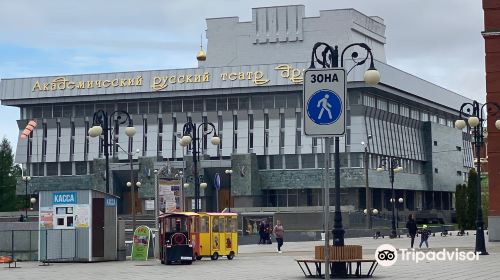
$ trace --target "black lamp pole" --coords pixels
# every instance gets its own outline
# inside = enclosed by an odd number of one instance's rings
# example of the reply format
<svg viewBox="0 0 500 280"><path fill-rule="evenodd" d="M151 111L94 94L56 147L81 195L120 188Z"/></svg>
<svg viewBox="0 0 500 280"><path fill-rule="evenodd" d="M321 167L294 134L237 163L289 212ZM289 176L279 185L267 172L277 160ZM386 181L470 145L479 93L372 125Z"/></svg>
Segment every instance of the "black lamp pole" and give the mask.
<svg viewBox="0 0 500 280"><path fill-rule="evenodd" d="M463 103L460 109L460 118L455 124L457 128L462 129L467 125L463 119L468 117L468 125L473 128L474 145L476 156L476 169L478 178L476 181L476 201L477 205L476 222L476 230L475 251L481 255L488 255L485 244L483 216L481 202L481 163L480 159L481 153L481 147L484 142L484 129L483 125L487 116L496 117L500 116L500 105L493 102L489 102L482 105L475 101L472 103ZM495 125L498 130L499 129L500 121L496 120Z"/></svg>
<svg viewBox="0 0 500 280"><path fill-rule="evenodd" d="M396 170L396 169L400 167L400 162L399 158L391 157L387 159L382 159L380 164L379 171L382 171L382 167L387 167L389 172L389 177L391 185L391 197L390 201L392 205L392 210L391 229L391 233L390 238L396 238L397 236L396 225L396 218L395 213L396 203L394 187L394 178Z"/></svg>
<svg viewBox="0 0 500 280"><path fill-rule="evenodd" d="M344 246L344 237L345 231L342 224L342 218L340 205L341 201L340 192L340 164L339 141L339 137L334 137L335 153L334 157L335 185L335 207L334 224L332 232L333 236L333 246ZM317 42L313 47L310 68L314 70L316 62L324 68L335 68L339 67L339 55L338 46L333 47L323 42ZM351 53L351 58L355 63L353 67L347 72L346 77L355 66L363 65L370 58L370 66L368 70L376 70L373 61L373 55L369 46L364 43L354 43L345 47L340 56L340 67L344 67L344 55L347 50L353 47L359 47L365 50L367 55L363 58L358 58L358 52L355 51ZM339 263L335 262L332 271L333 275L344 276L347 272L345 263ZM325 275L326 279L329 279L328 259L325 264ZM320 57L318 57L317 51L320 47L324 47ZM325 138L325 143L330 143L328 137ZM331 149L328 145L325 149ZM329 195L328 192L324 195Z"/></svg>
<svg viewBox="0 0 500 280"><path fill-rule="evenodd" d="M109 193L110 178L109 171L109 150L113 144L109 142L113 142L110 139L113 133L112 132L113 128L109 126L113 118L116 116L116 126L128 122L128 127L133 129L133 123L131 118L128 112L124 111L115 111L110 114L108 119L108 113L102 110L99 110L94 113L93 118L93 127L89 131L89 135L92 137L96 137L103 133L104 135L100 148L102 148L105 157L106 171L105 177L106 183L106 193ZM103 129L99 133L93 134L92 130L99 126ZM126 130L127 136L132 137L135 133L135 128L130 136Z"/></svg>
<svg viewBox="0 0 500 280"><path fill-rule="evenodd" d="M214 138L218 138L216 129L214 124L209 122L202 122L197 128L196 124L191 121L189 121L183 125L183 136L180 141L181 146L187 146L192 143L191 150L192 150L193 166L194 180L195 188L195 208L194 210L196 213L200 211L199 200L200 202L200 179L198 173L198 164L200 151L199 150L200 143L197 142L213 133L213 137L212 142L214 145ZM203 127L204 127L203 135L200 139L200 131L196 131ZM191 138L188 140L184 140L187 135ZM210 130L206 131L208 126L210 126ZM220 143L216 143L217 146Z"/></svg>

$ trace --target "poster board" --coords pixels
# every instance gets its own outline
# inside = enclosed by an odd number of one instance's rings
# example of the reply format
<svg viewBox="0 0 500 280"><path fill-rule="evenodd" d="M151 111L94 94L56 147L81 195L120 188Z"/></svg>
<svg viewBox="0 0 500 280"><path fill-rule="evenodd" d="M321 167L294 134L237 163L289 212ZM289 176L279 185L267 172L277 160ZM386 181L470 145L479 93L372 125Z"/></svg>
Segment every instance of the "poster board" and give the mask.
<svg viewBox="0 0 500 280"><path fill-rule="evenodd" d="M181 181L179 180L160 179L159 182L159 194L158 194L160 202L160 213L181 211Z"/></svg>
<svg viewBox="0 0 500 280"><path fill-rule="evenodd" d="M133 237L132 250L132 260L141 260L146 261L148 258L149 245L151 237L151 230L149 227L145 226L140 226L135 229Z"/></svg>

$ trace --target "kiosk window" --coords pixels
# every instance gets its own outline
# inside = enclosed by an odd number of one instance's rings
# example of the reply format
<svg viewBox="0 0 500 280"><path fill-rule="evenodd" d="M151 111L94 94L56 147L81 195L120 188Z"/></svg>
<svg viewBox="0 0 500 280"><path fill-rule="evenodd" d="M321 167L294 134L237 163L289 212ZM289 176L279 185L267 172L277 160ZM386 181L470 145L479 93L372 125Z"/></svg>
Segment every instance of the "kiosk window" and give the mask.
<svg viewBox="0 0 500 280"><path fill-rule="evenodd" d="M60 226L64 226L64 218L58 218L57 221L57 225Z"/></svg>
<svg viewBox="0 0 500 280"><path fill-rule="evenodd" d="M61 214L66 214L66 207L57 207L56 210L56 214L60 215Z"/></svg>
<svg viewBox="0 0 500 280"><path fill-rule="evenodd" d="M73 216L69 216L66 218L67 224L66 222L66 226L71 227L73 227Z"/></svg>

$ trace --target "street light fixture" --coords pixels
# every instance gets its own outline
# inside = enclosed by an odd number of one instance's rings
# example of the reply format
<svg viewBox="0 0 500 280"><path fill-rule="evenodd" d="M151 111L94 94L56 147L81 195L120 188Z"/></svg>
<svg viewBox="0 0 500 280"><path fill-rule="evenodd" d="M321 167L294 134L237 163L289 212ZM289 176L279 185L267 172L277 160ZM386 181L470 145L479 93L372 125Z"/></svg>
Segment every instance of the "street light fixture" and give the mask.
<svg viewBox="0 0 500 280"><path fill-rule="evenodd" d="M365 214L367 215L366 219L366 223L367 229L372 229L371 211L368 210L371 209L372 198L371 200L371 191L369 187L369 176L368 172L369 166L369 142L372 137L372 135L367 135L367 142L361 142L361 145L364 146L364 159L365 181L365 197L366 205L365 205L367 210Z"/></svg>
<svg viewBox="0 0 500 280"><path fill-rule="evenodd" d="M323 42L317 42L313 47L310 66L311 70L315 68L315 61L324 68L338 68L340 59L340 67L344 68L344 54L350 49L354 47L362 48L366 53L365 57L358 58L358 52L354 50L351 54L352 61L355 62L354 66L347 72L346 76L357 66L365 64L369 58L370 65L368 69L364 74L364 79L367 84L374 85L380 81L380 74L374 66L373 55L369 46L364 43L354 43L345 47L339 56L338 46L333 47ZM340 151L339 153L340 140L338 136L334 140L335 148L334 164L335 166L335 206L334 227L332 231L335 246L343 246L345 230L343 229L340 205ZM329 195L325 195L324 212L325 242L324 251L325 249L325 280L330 279L329 240L328 230L329 230L328 222L329 216ZM333 274L341 277L347 274L345 263L338 262L333 264ZM329 194L328 179L328 161L324 169L324 193ZM325 136L325 161L330 159L330 138ZM325 48L321 52L321 57L318 57L317 50L321 47Z"/></svg>
<svg viewBox="0 0 500 280"><path fill-rule="evenodd" d="M28 220L28 208L30 208L29 205L28 188L28 182L31 181L32 178L29 176L23 176L22 179L25 183L25 199L26 203L25 211L25 215L26 223Z"/></svg>
<svg viewBox="0 0 500 280"><path fill-rule="evenodd" d="M209 122L203 122L197 126L194 122L189 121L183 125L183 135L179 142L180 146L189 148L189 144L193 143L191 145L193 160L193 166L195 191L195 208L194 210L196 213L200 211L200 187L204 188L208 185L204 182L200 184L200 179L198 173L198 165L200 150L199 152L200 143L199 143L202 138L208 137L208 135L213 134L211 141L212 144L218 146L220 143L220 138L218 137L216 128L214 124ZM203 132L199 130L203 127ZM202 135L201 137L198 135Z"/></svg>
<svg viewBox="0 0 500 280"><path fill-rule="evenodd" d="M128 125L125 130L125 134L130 138L131 138L135 135L136 131L131 118L128 112L124 111L115 111L108 115L108 113L102 110L99 110L93 114L93 126L89 129L88 134L91 138L100 137L104 133L103 142L102 140L101 147L104 152L106 165L105 169L106 183L106 193L109 193L110 189L109 160L109 150L113 144L112 137L114 130L109 124L114 120L116 127L121 124L128 122Z"/></svg>
<svg viewBox="0 0 500 280"><path fill-rule="evenodd" d="M484 142L485 133L484 124L488 116L498 119L495 122L495 128L500 129L500 121L498 118L500 115L500 104L493 102L488 102L481 105L477 101L473 101L473 103L464 103L461 105L459 119L454 123L457 129L462 130L469 125L472 130L476 158L475 161L478 180L476 180L476 201L477 205L476 214L476 230L475 251L481 255L488 255L485 244L483 214L482 216L481 195L481 147Z"/></svg>
<svg viewBox="0 0 500 280"><path fill-rule="evenodd" d="M403 170L403 167L401 167L400 159L393 157L388 157L390 158L385 158L381 160L381 162L377 171L380 172L384 171L385 168L387 168L389 172L389 176L391 185L391 197L390 201L392 205L392 212L391 229L391 233L390 238L396 238L397 236L396 228L395 209L395 203L392 202L395 201L394 180L394 174L399 172Z"/></svg>
<svg viewBox="0 0 500 280"><path fill-rule="evenodd" d="M231 179L233 171L232 169L229 169L225 170L225 175L226 173L229 177L229 200L228 211L231 212L231 204L232 188L232 184Z"/></svg>

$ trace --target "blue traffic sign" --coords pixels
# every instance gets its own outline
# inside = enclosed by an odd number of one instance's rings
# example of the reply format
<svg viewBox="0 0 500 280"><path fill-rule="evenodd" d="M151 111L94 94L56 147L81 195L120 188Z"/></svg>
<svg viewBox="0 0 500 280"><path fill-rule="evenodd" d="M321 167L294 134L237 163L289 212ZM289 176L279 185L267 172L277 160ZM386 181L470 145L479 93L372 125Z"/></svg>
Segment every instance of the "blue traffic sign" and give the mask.
<svg viewBox="0 0 500 280"><path fill-rule="evenodd" d="M218 190L220 189L221 183L220 175L217 172L214 177L214 187Z"/></svg>
<svg viewBox="0 0 500 280"><path fill-rule="evenodd" d="M307 102L306 108L308 117L315 123L319 125L329 125L334 123L338 120L342 113L343 104L341 99L338 94L331 90L327 89L322 89L317 91L312 94Z"/></svg>

